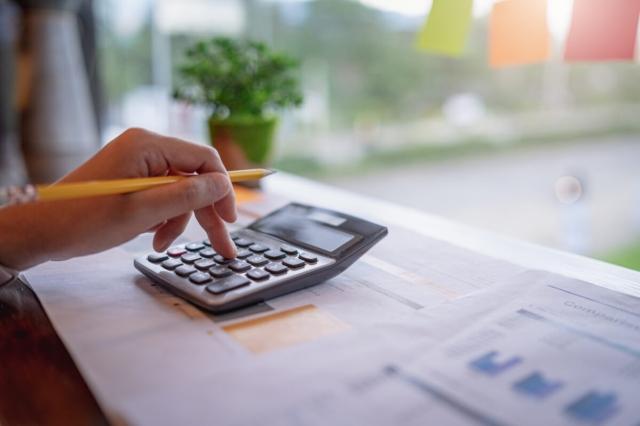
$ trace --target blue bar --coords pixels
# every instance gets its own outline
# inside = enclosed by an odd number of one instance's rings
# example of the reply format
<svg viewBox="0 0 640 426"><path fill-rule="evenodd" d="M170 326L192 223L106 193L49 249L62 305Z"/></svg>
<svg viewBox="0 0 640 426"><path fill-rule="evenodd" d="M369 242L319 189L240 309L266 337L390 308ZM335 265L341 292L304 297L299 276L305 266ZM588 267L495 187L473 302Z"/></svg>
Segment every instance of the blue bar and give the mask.
<svg viewBox="0 0 640 426"><path fill-rule="evenodd" d="M614 392L601 394L595 391L591 391L565 408L566 413L575 419L586 422L597 423L602 422L608 419L618 411L617 398Z"/></svg>
<svg viewBox="0 0 640 426"><path fill-rule="evenodd" d="M522 361L522 358L515 356L502 362L498 362L494 359L498 356L498 351L492 351L470 362L469 366L473 369L490 376L495 376L518 364Z"/></svg>
<svg viewBox="0 0 640 426"><path fill-rule="evenodd" d="M562 388L563 384L561 381L553 381L546 379L542 373L536 371L513 384L513 389L518 392L525 395L541 399L550 395L554 392Z"/></svg>

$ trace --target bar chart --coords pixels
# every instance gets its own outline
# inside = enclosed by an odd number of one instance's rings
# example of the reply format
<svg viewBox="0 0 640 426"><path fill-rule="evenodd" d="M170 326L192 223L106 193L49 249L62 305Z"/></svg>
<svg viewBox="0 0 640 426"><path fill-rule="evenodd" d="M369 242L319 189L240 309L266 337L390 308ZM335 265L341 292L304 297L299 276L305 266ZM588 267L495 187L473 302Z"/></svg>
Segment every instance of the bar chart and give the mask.
<svg viewBox="0 0 640 426"><path fill-rule="evenodd" d="M491 351L476 359L472 360L469 366L474 370L490 376L495 376L500 374L522 362L522 358L517 356L506 358L501 361L499 358L505 358L498 355L500 355L498 351Z"/></svg>

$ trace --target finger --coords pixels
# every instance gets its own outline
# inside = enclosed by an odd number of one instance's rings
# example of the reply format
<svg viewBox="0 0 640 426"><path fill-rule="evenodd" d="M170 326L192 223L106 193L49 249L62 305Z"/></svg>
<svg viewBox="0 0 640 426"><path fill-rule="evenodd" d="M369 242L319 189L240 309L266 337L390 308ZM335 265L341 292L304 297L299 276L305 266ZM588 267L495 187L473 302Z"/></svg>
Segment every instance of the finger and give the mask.
<svg viewBox="0 0 640 426"><path fill-rule="evenodd" d="M188 223L191 216L191 212L189 212L170 219L163 225L158 228L154 236L153 245L154 249L159 252L164 251L183 233Z"/></svg>
<svg viewBox="0 0 640 426"><path fill-rule="evenodd" d="M161 150L163 161L156 160L159 164L157 170L150 164L149 169L152 174L156 173L160 173L168 169L174 172L190 173L194 172L201 173L219 172L229 176L223 164L217 151L211 147L192 143L175 138L170 137L158 136L157 147ZM216 210L222 219L228 222L235 222L237 219L237 215L235 199L235 193L231 190L229 195L216 204ZM154 158L152 155L147 158Z"/></svg>
<svg viewBox="0 0 640 426"><path fill-rule="evenodd" d="M201 173L218 172L226 174L226 170L216 150L209 146L191 143L180 139L158 135L154 135L155 137L150 140L150 151L145 158L149 171L149 175L157 175L165 172L169 170L175 170L186 173Z"/></svg>
<svg viewBox="0 0 640 426"><path fill-rule="evenodd" d="M230 223L234 223L237 219L236 198L235 193L233 189L233 185L231 185L231 189L226 196L212 204L212 205L218 214L225 222Z"/></svg>
<svg viewBox="0 0 640 426"><path fill-rule="evenodd" d="M150 228L145 231L145 232L149 233L153 233L157 231L160 228L167 222L165 221L162 222L157 224L156 224Z"/></svg>
<svg viewBox="0 0 640 426"><path fill-rule="evenodd" d="M231 239L224 223L212 206L209 206L195 211L196 218L207 234L215 251L227 258L235 258L237 254L235 244Z"/></svg>
<svg viewBox="0 0 640 426"><path fill-rule="evenodd" d="M236 202L235 193L232 185L232 188L228 195L215 203L215 209L219 216L225 221L229 223L234 223L237 219Z"/></svg>
<svg viewBox="0 0 640 426"><path fill-rule="evenodd" d="M144 230L152 225L213 204L226 197L231 190L231 186L227 177L219 173L208 173L203 175L193 176L175 183L130 194L123 196L123 214L130 223L134 223L139 229Z"/></svg>

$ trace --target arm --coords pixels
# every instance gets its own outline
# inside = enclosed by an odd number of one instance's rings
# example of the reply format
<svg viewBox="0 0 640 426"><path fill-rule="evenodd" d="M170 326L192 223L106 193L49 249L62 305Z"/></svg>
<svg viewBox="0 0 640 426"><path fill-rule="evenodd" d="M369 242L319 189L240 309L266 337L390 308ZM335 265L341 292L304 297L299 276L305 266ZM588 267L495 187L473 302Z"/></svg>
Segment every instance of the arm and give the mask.
<svg viewBox="0 0 640 426"><path fill-rule="evenodd" d="M130 129L111 142L85 163L61 180L66 182L156 176L171 174L196 174L197 176L172 184L135 193L82 199L33 203L7 207L0 210L0 264L19 271L49 260L61 260L102 251L123 243L146 231L154 232L153 248L159 251L165 250L184 230L193 212L217 251L226 257L235 257L235 247L223 223L236 221L234 193L225 169L216 151L212 148L162 136L139 129Z"/></svg>

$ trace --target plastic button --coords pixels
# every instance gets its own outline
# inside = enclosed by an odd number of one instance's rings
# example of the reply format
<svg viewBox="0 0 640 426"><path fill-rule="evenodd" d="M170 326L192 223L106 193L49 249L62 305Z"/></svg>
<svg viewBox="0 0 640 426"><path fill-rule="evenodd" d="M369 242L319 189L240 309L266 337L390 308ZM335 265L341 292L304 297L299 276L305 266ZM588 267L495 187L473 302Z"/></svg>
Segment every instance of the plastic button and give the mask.
<svg viewBox="0 0 640 426"><path fill-rule="evenodd" d="M245 275L253 280L259 281L262 280L269 278L269 274L263 270L261 269L254 269L249 272Z"/></svg>
<svg viewBox="0 0 640 426"><path fill-rule="evenodd" d="M163 253L152 253L147 256L147 260L150 262L155 263L159 263L164 261L168 259L167 255Z"/></svg>

